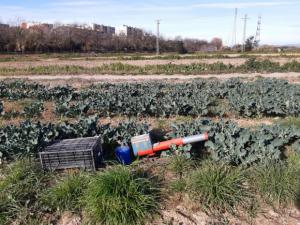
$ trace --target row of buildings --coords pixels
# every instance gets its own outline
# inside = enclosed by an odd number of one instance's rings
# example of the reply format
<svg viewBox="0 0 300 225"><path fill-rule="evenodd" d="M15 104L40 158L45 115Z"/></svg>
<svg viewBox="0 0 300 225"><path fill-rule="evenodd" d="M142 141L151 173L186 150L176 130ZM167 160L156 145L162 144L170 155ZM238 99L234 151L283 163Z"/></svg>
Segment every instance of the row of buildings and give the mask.
<svg viewBox="0 0 300 225"><path fill-rule="evenodd" d="M19 27L23 29L36 29L34 28L43 29L47 29L49 30L60 27L68 27L80 29L93 30L99 32L103 34L112 35L136 36L140 36L144 35L144 31L142 29L129 26L125 25L116 28L116 27L109 26L97 24L50 24L46 23L28 22L24 22L20 23ZM0 22L0 28L7 28L10 26L7 24L1 24Z"/></svg>
<svg viewBox="0 0 300 225"><path fill-rule="evenodd" d="M9 25L8 24L4 24L0 23L0 29L9 28Z"/></svg>

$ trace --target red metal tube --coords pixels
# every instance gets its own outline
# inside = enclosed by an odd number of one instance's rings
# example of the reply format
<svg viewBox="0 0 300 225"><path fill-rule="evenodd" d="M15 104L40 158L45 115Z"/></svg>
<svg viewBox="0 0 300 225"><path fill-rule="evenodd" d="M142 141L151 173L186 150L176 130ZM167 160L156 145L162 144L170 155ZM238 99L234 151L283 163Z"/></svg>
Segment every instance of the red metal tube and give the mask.
<svg viewBox="0 0 300 225"><path fill-rule="evenodd" d="M167 141L162 142L155 144L154 143L153 150L155 152L169 149L172 146L170 145L175 145L177 146L185 144L183 142L183 138L176 138L178 139L174 139Z"/></svg>
<svg viewBox="0 0 300 225"><path fill-rule="evenodd" d="M139 157L150 155L150 156L155 154L153 150L154 149L150 149L146 150L138 151L137 154Z"/></svg>
<svg viewBox="0 0 300 225"><path fill-rule="evenodd" d="M186 144L191 143L208 140L208 133L203 133L205 134L196 135L183 138L179 138L166 141L154 144L152 149L142 150L137 152L137 155L140 156L154 155L156 152L170 149L171 145L175 145L178 146Z"/></svg>
<svg viewBox="0 0 300 225"><path fill-rule="evenodd" d="M177 138L179 139L175 139L158 143L154 144L153 148L151 149L140 151L138 151L137 155L139 156L154 155L156 152L166 150L170 148L172 144L173 145L183 145L183 138Z"/></svg>

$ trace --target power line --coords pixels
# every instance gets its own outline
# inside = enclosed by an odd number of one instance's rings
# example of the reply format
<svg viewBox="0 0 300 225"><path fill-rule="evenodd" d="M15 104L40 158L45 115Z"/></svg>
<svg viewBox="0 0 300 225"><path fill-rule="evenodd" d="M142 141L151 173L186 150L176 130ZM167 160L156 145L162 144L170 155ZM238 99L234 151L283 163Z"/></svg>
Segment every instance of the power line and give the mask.
<svg viewBox="0 0 300 225"><path fill-rule="evenodd" d="M237 37L237 22L238 10L239 9L235 8L234 24L233 28L232 41L232 46L236 46L237 42L236 43Z"/></svg>
<svg viewBox="0 0 300 225"><path fill-rule="evenodd" d="M263 16L259 15L258 20L256 33L255 38L255 42L258 44L260 42L261 36L261 23L262 17Z"/></svg>
<svg viewBox="0 0 300 225"><path fill-rule="evenodd" d="M160 20L155 21L157 22L157 30L156 45L156 54L159 55L160 53L159 39L160 37Z"/></svg>
<svg viewBox="0 0 300 225"><path fill-rule="evenodd" d="M245 52L246 42L246 38L247 32L246 34L247 30L247 21L250 19L246 13L244 18L241 19L244 20L244 24L243 39L243 52Z"/></svg>

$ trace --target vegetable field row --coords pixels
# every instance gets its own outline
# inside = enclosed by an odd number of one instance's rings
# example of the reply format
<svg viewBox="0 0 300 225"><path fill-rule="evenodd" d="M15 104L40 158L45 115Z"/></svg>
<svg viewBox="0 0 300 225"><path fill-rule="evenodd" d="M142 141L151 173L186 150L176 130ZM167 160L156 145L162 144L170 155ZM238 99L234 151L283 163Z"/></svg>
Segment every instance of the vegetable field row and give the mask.
<svg viewBox="0 0 300 225"><path fill-rule="evenodd" d="M22 82L0 83L0 96L3 101L10 101L28 98L37 100L27 110L28 114L37 114L44 109L39 101L54 101L54 110L57 115L72 117L94 114L102 116L113 116L117 115L134 116L143 116L166 117L174 115L191 116L222 116L235 115L245 117L259 117L266 116L270 117L279 116L283 117L288 116L300 116L300 85L296 84L290 84L285 81L273 79L259 79L253 82L244 82L239 79L231 79L225 82L213 80L195 80L191 83L143 83L121 84L102 84L90 86L84 89L75 89L68 86L49 88L42 85ZM6 111L1 104L0 109Z"/></svg>
<svg viewBox="0 0 300 225"><path fill-rule="evenodd" d="M153 65L139 66L120 63L104 64L100 66L92 67L88 67L72 65L62 66L39 66L22 68L4 67L0 67L0 75L23 75L60 74L95 74L93 75L110 74L114 75L129 74L149 75L158 74L165 74L169 75L178 74L190 75L195 74L214 74L237 73L252 73L256 72L261 73L286 72L300 72L300 63L296 61L288 62L281 66L280 63L267 60L259 61L254 58L249 58L244 64L240 65L225 64L221 62L211 63L213 64L200 63L181 65L171 64Z"/></svg>
<svg viewBox="0 0 300 225"><path fill-rule="evenodd" d="M289 146L300 153L300 128L292 127L287 128L276 125L272 126L261 126L254 130L238 127L234 122L214 122L210 120L197 120L192 123L174 124L172 128L165 136L159 138L165 139L201 133L208 130L210 136L209 141L205 143L205 151L201 150L200 154L207 154L217 161L224 161L236 165L242 165L246 166L267 161L279 161L284 158L284 148ZM12 159L19 156L32 155L36 154L45 144L57 139L94 136L100 133L107 157L113 153L112 148L118 144L130 144L131 137L148 132L150 127L146 124L131 122L125 122L113 127L109 124L99 126L97 117L91 117L89 118L81 119L76 123L65 123L51 124L35 123L27 121L22 123L18 126L7 126L0 129L0 159ZM199 154L199 150L193 153Z"/></svg>

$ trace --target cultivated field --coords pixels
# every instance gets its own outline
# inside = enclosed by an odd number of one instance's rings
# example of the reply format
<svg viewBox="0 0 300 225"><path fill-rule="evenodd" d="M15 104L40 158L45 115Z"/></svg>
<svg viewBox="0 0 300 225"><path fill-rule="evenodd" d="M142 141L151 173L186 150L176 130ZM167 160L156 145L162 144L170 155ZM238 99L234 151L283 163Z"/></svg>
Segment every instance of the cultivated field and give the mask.
<svg viewBox="0 0 300 225"><path fill-rule="evenodd" d="M49 55L0 56L0 173L0 224L141 224L300 224L300 54L261 54L243 55L226 53L205 55L166 55L162 56L132 55L63 54ZM52 141L68 138L87 137L100 135L105 152L103 166L95 173L73 170L54 172L42 172L36 154ZM177 147L172 146L171 150L153 157L138 158L130 167L117 165L114 149L120 145L130 145L130 139L134 136L150 132L155 142L207 132L210 139L204 143Z"/></svg>

